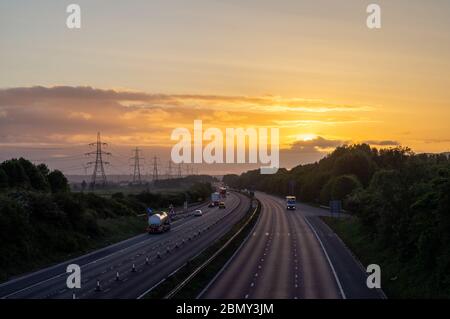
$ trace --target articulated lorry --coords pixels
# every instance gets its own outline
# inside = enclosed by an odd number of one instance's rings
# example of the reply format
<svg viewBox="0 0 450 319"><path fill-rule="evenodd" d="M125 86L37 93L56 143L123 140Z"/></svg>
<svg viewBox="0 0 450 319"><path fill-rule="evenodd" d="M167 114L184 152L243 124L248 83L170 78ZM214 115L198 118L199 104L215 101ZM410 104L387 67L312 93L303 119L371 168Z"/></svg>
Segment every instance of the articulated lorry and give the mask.
<svg viewBox="0 0 450 319"><path fill-rule="evenodd" d="M161 213L156 213L149 216L148 219L148 223L147 232L150 233L162 233L170 230L171 227L169 215L165 212L159 212Z"/></svg>
<svg viewBox="0 0 450 319"><path fill-rule="evenodd" d="M220 196L219 192L215 192L211 194L211 202L213 205L214 206L218 206L220 201L221 196Z"/></svg>

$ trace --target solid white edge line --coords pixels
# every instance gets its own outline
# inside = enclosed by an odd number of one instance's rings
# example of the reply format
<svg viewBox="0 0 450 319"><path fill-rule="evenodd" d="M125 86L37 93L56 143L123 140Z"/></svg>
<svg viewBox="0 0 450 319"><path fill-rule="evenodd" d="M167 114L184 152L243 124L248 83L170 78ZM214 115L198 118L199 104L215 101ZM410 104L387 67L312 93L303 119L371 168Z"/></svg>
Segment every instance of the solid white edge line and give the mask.
<svg viewBox="0 0 450 319"><path fill-rule="evenodd" d="M310 222L308 221L306 216L302 216L312 231L319 243L325 255L333 274L336 282L340 291L342 298L343 299L347 299L342 286L336 272L329 256L318 234Z"/></svg>
<svg viewBox="0 0 450 319"><path fill-rule="evenodd" d="M161 280L153 286L137 297L136 299L142 299L142 297L143 297L158 286L166 280L166 278L164 278Z"/></svg>
<svg viewBox="0 0 450 319"><path fill-rule="evenodd" d="M366 278L367 277L367 273L366 270L363 265L360 261L353 253L348 247L342 239L325 223L324 223L326 227L328 227L334 234L337 239L344 247L347 251L348 253L354 261L359 267L364 274L366 274ZM388 299L381 287L380 289L376 289L377 293L379 294L382 299Z"/></svg>

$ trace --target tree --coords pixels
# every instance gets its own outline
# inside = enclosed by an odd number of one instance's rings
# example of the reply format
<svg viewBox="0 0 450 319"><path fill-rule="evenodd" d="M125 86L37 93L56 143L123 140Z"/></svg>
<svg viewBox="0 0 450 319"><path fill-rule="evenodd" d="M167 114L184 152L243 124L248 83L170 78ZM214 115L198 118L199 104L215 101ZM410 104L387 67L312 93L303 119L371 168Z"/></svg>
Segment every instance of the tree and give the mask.
<svg viewBox="0 0 450 319"><path fill-rule="evenodd" d="M46 164L40 163L42 164L37 165L37 167L41 174L45 177L47 177L50 172L50 171Z"/></svg>
<svg viewBox="0 0 450 319"><path fill-rule="evenodd" d="M67 178L66 178L62 172L58 170L55 170L48 174L48 181L50 185L51 192L54 193L64 192L68 192L70 189Z"/></svg>
<svg viewBox="0 0 450 319"><path fill-rule="evenodd" d="M337 159L333 168L333 172L335 176L349 174L357 176L359 181L363 183L364 185L368 185L373 174L375 170L374 164L369 156L365 152L359 151L352 151L354 152L349 152L343 155Z"/></svg>
<svg viewBox="0 0 450 319"><path fill-rule="evenodd" d="M49 189L49 185L47 180L45 176L41 172L41 170L32 163L24 158L20 158L19 161L20 164L23 168L30 182L32 188L42 191L48 191Z"/></svg>
<svg viewBox="0 0 450 319"><path fill-rule="evenodd" d="M16 188L27 188L31 185L28 177L25 171L20 162L16 159L12 159L2 163L0 166L6 174L8 179L8 183L9 187Z"/></svg>
<svg viewBox="0 0 450 319"><path fill-rule="evenodd" d="M8 177L4 170L1 167L0 169L0 189L5 188L9 187L8 186Z"/></svg>
<svg viewBox="0 0 450 319"><path fill-rule="evenodd" d="M81 184L82 192L84 192L86 190L87 184L85 180L83 180Z"/></svg>
<svg viewBox="0 0 450 319"><path fill-rule="evenodd" d="M355 189L359 188L363 187L362 186L357 177L353 175L344 175L337 177L334 181L331 187L331 196L333 200L341 200L345 199L345 197L351 194Z"/></svg>

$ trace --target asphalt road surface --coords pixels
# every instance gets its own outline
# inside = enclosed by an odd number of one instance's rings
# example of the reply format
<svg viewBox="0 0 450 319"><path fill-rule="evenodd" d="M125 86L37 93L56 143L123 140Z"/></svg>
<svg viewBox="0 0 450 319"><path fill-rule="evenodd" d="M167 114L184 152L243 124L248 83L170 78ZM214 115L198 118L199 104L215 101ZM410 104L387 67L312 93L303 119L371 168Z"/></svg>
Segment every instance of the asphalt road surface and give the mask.
<svg viewBox="0 0 450 319"><path fill-rule="evenodd" d="M366 283L367 276L362 266L334 233L318 216L329 214L326 210L298 204L296 211L286 211L283 199L261 193L256 193L262 204L261 214L251 234L235 254L198 297L213 299L221 298L230 299L305 299L374 298L384 298L382 291L367 288Z"/></svg>
<svg viewBox="0 0 450 319"><path fill-rule="evenodd" d="M171 231L161 234L149 234L145 233L74 259L12 280L0 285L0 298L72 298L75 290L75 298L87 298L91 299L104 298L137 298L181 266L188 260L196 255L226 233L248 210L250 203L248 198L239 194L231 193L225 201L226 209L200 207L204 213L201 217L190 216L173 223ZM81 289L69 289L66 284L67 275L66 266L75 263L81 267ZM97 279L100 283L101 291L96 291ZM118 271L120 280L115 280Z"/></svg>

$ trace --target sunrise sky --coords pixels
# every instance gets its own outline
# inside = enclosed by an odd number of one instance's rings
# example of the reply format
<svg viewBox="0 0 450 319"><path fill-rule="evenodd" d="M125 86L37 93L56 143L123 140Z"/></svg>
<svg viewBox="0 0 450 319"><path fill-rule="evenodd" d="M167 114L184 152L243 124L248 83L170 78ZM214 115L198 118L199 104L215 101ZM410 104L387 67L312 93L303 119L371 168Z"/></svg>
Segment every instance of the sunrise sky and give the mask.
<svg viewBox="0 0 450 319"><path fill-rule="evenodd" d="M408 146L417 152L444 152L450 150L450 2L446 0L421 1L411 0L381 1L345 0L282 0L103 1L0 1L0 161L15 156L25 156L34 160L45 160L52 168L59 168L70 174L82 173L83 153L90 151L86 144L94 141L97 130L111 146L113 173L128 173L132 147L141 146L146 158L157 154L164 162L173 143L169 135L174 127L192 128L193 119L202 119L206 127L279 127L281 136L281 165L289 167L319 159L336 146L346 143L366 142L378 147ZM373 31L366 27L366 6L376 2L382 7L382 29ZM79 31L66 28L66 5L77 2L81 7L82 27Z"/></svg>

